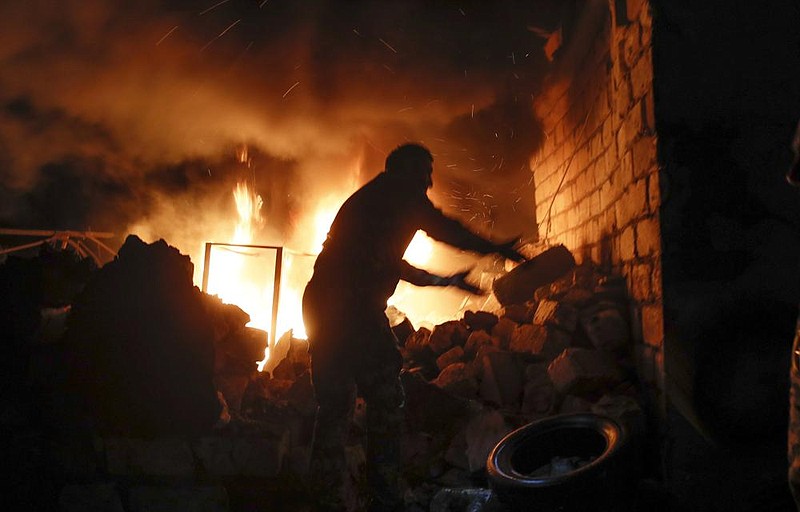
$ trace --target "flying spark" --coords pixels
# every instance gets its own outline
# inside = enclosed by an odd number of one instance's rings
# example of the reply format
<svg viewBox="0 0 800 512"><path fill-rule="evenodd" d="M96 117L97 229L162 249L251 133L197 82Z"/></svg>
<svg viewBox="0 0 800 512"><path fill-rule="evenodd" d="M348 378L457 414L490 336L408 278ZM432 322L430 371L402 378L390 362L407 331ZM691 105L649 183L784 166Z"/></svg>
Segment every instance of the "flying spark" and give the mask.
<svg viewBox="0 0 800 512"><path fill-rule="evenodd" d="M199 16L201 16L228 2L230 0L221 0L221 1L214 5L206 9L199 13Z"/></svg>
<svg viewBox="0 0 800 512"><path fill-rule="evenodd" d="M286 98L287 95L296 87L300 84L300 81L298 81L292 85L283 95L282 98Z"/></svg>
<svg viewBox="0 0 800 512"><path fill-rule="evenodd" d="M171 29L163 36L160 38L156 44L157 47L176 30L178 29L178 24Z"/></svg>
<svg viewBox="0 0 800 512"><path fill-rule="evenodd" d="M381 38L379 38L379 41L382 43L390 50L394 53L396 54L398 53L396 49L391 46L391 45Z"/></svg>
<svg viewBox="0 0 800 512"><path fill-rule="evenodd" d="M201 48L200 52L202 52L210 46L214 42L222 37L229 31L239 23L241 22L241 19L238 19L231 24L219 34L205 45Z"/></svg>

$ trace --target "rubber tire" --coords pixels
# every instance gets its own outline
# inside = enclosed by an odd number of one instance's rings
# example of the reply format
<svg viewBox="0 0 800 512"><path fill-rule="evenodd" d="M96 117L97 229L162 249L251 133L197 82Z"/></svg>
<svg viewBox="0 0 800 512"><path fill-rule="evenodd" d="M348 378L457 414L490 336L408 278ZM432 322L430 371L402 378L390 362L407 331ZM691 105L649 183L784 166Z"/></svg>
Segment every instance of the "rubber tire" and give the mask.
<svg viewBox="0 0 800 512"><path fill-rule="evenodd" d="M550 417L524 426L508 434L490 452L487 462L487 472L490 485L498 499L516 511L617 511L629 509L633 500L635 471L626 429L614 419L590 413L582 413ZM595 460L571 472L553 477L532 477L526 474L548 463L556 455L566 457L575 455L584 457L595 456Z"/></svg>

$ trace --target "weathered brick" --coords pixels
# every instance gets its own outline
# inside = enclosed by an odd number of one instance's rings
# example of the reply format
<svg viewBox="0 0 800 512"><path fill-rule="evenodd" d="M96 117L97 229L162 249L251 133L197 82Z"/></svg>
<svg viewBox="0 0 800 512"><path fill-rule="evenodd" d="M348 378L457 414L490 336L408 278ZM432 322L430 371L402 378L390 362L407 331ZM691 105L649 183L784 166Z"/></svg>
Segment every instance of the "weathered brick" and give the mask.
<svg viewBox="0 0 800 512"><path fill-rule="evenodd" d="M654 259L652 266L652 284L653 296L658 299L663 298L663 282L662 269L660 259Z"/></svg>
<svg viewBox="0 0 800 512"><path fill-rule="evenodd" d="M493 344L493 339L486 331L478 331L472 332L468 338L464 348L464 351L467 357L474 357L477 353L481 346ZM496 340L497 347L500 343L499 340Z"/></svg>
<svg viewBox="0 0 800 512"><path fill-rule="evenodd" d="M620 131L621 138L618 139L621 151L629 148L631 144L635 141L642 132L643 125L641 115L641 106L638 100L626 114Z"/></svg>
<svg viewBox="0 0 800 512"><path fill-rule="evenodd" d="M635 226L636 234L636 250L638 255L642 257L659 253L661 250L661 239L659 223L656 217L650 216L640 220Z"/></svg>
<svg viewBox="0 0 800 512"><path fill-rule="evenodd" d="M642 334L644 342L650 346L659 347L663 346L664 336L664 331L663 308L661 304L655 304L651 305L646 305L642 306L641 316L642 328Z"/></svg>
<svg viewBox="0 0 800 512"><path fill-rule="evenodd" d="M625 117L626 113L630 110L632 99L631 86L627 80L621 80L617 87L617 89L614 94L614 111L617 115L616 120L618 124L615 126L621 126L621 122ZM625 146L622 144L621 148Z"/></svg>
<svg viewBox="0 0 800 512"><path fill-rule="evenodd" d="M632 69L640 55L640 26L636 23L632 23L625 29L623 34L621 58L622 63L626 69Z"/></svg>
<svg viewBox="0 0 800 512"><path fill-rule="evenodd" d="M449 392L459 396L470 398L474 397L477 393L478 387L474 366L463 362L457 362L446 367L432 382L437 386Z"/></svg>
<svg viewBox="0 0 800 512"><path fill-rule="evenodd" d="M635 259L635 243L634 230L632 226L628 226L623 229L619 237L619 256L622 261L629 261Z"/></svg>
<svg viewBox="0 0 800 512"><path fill-rule="evenodd" d="M648 91L644 96L641 103L642 109L643 131L649 135L655 135L656 129L656 124L654 100L654 95L652 91Z"/></svg>
<svg viewBox="0 0 800 512"><path fill-rule="evenodd" d="M635 300L640 302L649 300L652 296L651 271L651 266L647 263L639 263L633 265L629 276L630 280L629 288L632 296Z"/></svg>
<svg viewBox="0 0 800 512"><path fill-rule="evenodd" d="M631 70L631 77L632 91L634 98L641 99L647 92L652 90L653 74L651 54L649 51L644 51L638 58Z"/></svg>
<svg viewBox="0 0 800 512"><path fill-rule="evenodd" d="M631 154L633 161L633 170L635 178L641 178L651 173L656 161L656 152L655 137L646 136L642 136L635 141L631 147Z"/></svg>
<svg viewBox="0 0 800 512"><path fill-rule="evenodd" d="M661 202L660 182L659 173L657 172L652 172L647 179L647 193L648 210L651 214L655 214L659 210Z"/></svg>
<svg viewBox="0 0 800 512"><path fill-rule="evenodd" d="M616 304L602 302L592 305L582 310L579 316L580 322L593 346L603 350L615 351L625 347L630 341L630 329L627 321Z"/></svg>
<svg viewBox="0 0 800 512"><path fill-rule="evenodd" d="M641 11L644 4L644 0L624 0L626 7L626 17L628 21L632 22L636 21L639 17Z"/></svg>
<svg viewBox="0 0 800 512"><path fill-rule="evenodd" d="M464 346L468 335L468 330L463 321L457 320L451 320L438 325L434 328L430 336L429 345L436 354L441 354L456 345Z"/></svg>
<svg viewBox="0 0 800 512"><path fill-rule="evenodd" d="M622 225L626 225L637 218L647 214L646 201L646 180L640 180L631 184L626 190L620 200L616 203L617 217L617 221Z"/></svg>

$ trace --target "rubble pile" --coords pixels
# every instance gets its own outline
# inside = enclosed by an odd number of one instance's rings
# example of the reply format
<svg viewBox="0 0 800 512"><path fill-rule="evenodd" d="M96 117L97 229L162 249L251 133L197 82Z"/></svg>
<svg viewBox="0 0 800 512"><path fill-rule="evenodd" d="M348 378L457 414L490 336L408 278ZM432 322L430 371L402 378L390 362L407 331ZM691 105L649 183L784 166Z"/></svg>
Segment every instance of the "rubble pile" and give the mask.
<svg viewBox="0 0 800 512"><path fill-rule="evenodd" d="M601 275L590 267L578 267L557 281L537 289L533 297L522 303L507 305L495 314L487 312L466 312L463 319L446 322L432 329L420 328L401 342L407 370L424 376L433 383L453 394L531 421L555 414L590 411L613 401L635 402L637 391L632 359L624 281Z"/></svg>

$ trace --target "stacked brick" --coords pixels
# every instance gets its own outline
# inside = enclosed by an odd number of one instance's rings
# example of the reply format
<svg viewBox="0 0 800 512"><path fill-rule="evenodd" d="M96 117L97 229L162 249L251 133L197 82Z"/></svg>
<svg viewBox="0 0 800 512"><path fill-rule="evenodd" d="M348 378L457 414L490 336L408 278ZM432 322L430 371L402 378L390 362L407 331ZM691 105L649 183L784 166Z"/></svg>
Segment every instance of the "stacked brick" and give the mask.
<svg viewBox="0 0 800 512"><path fill-rule="evenodd" d="M631 301L631 316L639 376L653 396L653 403L660 404L663 390L663 318L661 272L661 241L659 215L661 200L656 148L651 39L651 15L649 3L644 0L628 0L594 8L601 9L579 28L595 35L590 41L576 37L561 50L554 62L555 68L548 86L537 102L536 111L545 128L546 140L532 161L540 238L546 245L563 244L575 254L577 262L590 261L625 277Z"/></svg>

